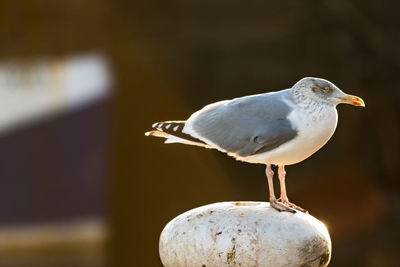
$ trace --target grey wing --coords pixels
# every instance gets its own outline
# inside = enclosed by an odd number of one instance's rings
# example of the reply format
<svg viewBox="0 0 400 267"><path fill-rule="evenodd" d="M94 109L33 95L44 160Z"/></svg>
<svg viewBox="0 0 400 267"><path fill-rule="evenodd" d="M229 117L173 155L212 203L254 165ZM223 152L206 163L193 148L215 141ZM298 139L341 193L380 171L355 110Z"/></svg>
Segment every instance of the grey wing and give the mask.
<svg viewBox="0 0 400 267"><path fill-rule="evenodd" d="M272 94L265 94L239 98L229 101L225 101L206 107L193 116L188 120L197 136L204 141L216 146L221 150L244 157L269 151L292 139L297 135L297 131L293 127L287 117L292 109L282 100L287 96L287 90Z"/></svg>

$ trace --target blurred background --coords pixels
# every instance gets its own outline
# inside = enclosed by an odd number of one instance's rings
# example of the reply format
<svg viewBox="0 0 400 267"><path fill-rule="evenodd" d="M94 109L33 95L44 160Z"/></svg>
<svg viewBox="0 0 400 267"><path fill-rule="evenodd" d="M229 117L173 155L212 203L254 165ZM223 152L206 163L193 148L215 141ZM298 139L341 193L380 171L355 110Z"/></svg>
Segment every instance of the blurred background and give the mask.
<svg viewBox="0 0 400 267"><path fill-rule="evenodd" d="M324 222L330 231L333 247L331 266L398 266L400 228L399 100L400 96L400 23L397 3L390 1L288 1L284 3L265 1L193 1L58 0L18 1L2 0L0 8L0 266L161 266L158 254L158 237L165 224L180 213L198 206L220 201L241 200L266 201L267 185L263 166L238 162L216 151L181 145L164 145L160 139L147 138L143 135L155 121L185 119L206 104L220 100L288 88L305 75L329 79L346 92L363 97L366 103L365 109L339 105L339 123L335 135L320 151L302 163L287 167L287 188L290 199Z"/></svg>

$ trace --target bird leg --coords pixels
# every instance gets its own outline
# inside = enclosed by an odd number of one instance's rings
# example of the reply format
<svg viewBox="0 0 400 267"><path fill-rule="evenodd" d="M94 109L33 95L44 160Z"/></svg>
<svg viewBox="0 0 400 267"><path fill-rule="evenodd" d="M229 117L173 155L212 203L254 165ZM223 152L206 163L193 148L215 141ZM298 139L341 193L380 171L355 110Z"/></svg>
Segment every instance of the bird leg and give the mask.
<svg viewBox="0 0 400 267"><path fill-rule="evenodd" d="M284 168L284 165L279 165L278 170L279 179L280 181L281 195L278 201L281 201L284 205L295 209L301 211L305 213L308 213L308 211L290 202L289 202L286 191L285 180L286 172Z"/></svg>
<svg viewBox="0 0 400 267"><path fill-rule="evenodd" d="M279 200L284 203L288 203L289 202L288 199L286 192L285 180L286 172L284 168L284 165L279 165L278 170L278 174L280 183L281 195Z"/></svg>
<svg viewBox="0 0 400 267"><path fill-rule="evenodd" d="M276 198L274 193L273 178L274 173L271 167L271 165L267 165L266 170L266 175L268 180L270 199L270 205L275 209L279 211L285 211L289 212L296 213L296 211L287 206L282 203L278 202Z"/></svg>

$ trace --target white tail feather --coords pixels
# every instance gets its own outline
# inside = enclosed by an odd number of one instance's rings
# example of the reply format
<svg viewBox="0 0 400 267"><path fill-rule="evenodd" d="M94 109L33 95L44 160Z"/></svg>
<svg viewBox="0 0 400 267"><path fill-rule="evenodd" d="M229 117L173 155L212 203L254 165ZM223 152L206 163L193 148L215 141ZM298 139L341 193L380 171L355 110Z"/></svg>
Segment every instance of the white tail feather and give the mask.
<svg viewBox="0 0 400 267"><path fill-rule="evenodd" d="M191 141L178 137L172 135L168 135L166 136L162 136L166 138L165 142L164 142L165 144L176 143L180 143L190 145L198 146L208 148L213 148L209 146L208 145Z"/></svg>

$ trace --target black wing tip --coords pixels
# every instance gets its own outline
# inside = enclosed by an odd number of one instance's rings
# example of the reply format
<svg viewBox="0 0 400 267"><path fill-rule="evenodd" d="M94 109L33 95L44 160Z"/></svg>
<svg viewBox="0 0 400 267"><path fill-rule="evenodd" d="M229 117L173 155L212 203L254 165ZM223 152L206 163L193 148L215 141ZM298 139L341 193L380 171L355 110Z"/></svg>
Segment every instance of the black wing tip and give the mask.
<svg viewBox="0 0 400 267"><path fill-rule="evenodd" d="M169 136L174 136L185 140L203 145L207 145L205 142L188 134L183 132L183 130L185 126L186 121L166 121L162 122L157 122L152 125L153 130L145 133L146 136L152 136L163 137L165 138Z"/></svg>
<svg viewBox="0 0 400 267"><path fill-rule="evenodd" d="M182 131L186 122L187 121L165 121L161 122L158 122L154 123L151 127L153 130L145 132L144 135L147 136L164 136L168 134L172 134L173 135L177 133Z"/></svg>
<svg viewBox="0 0 400 267"><path fill-rule="evenodd" d="M152 128L158 130L167 132L170 131L176 131L183 126L185 125L186 121L164 121L162 122L157 122L152 125ZM182 127L181 131L184 128Z"/></svg>

